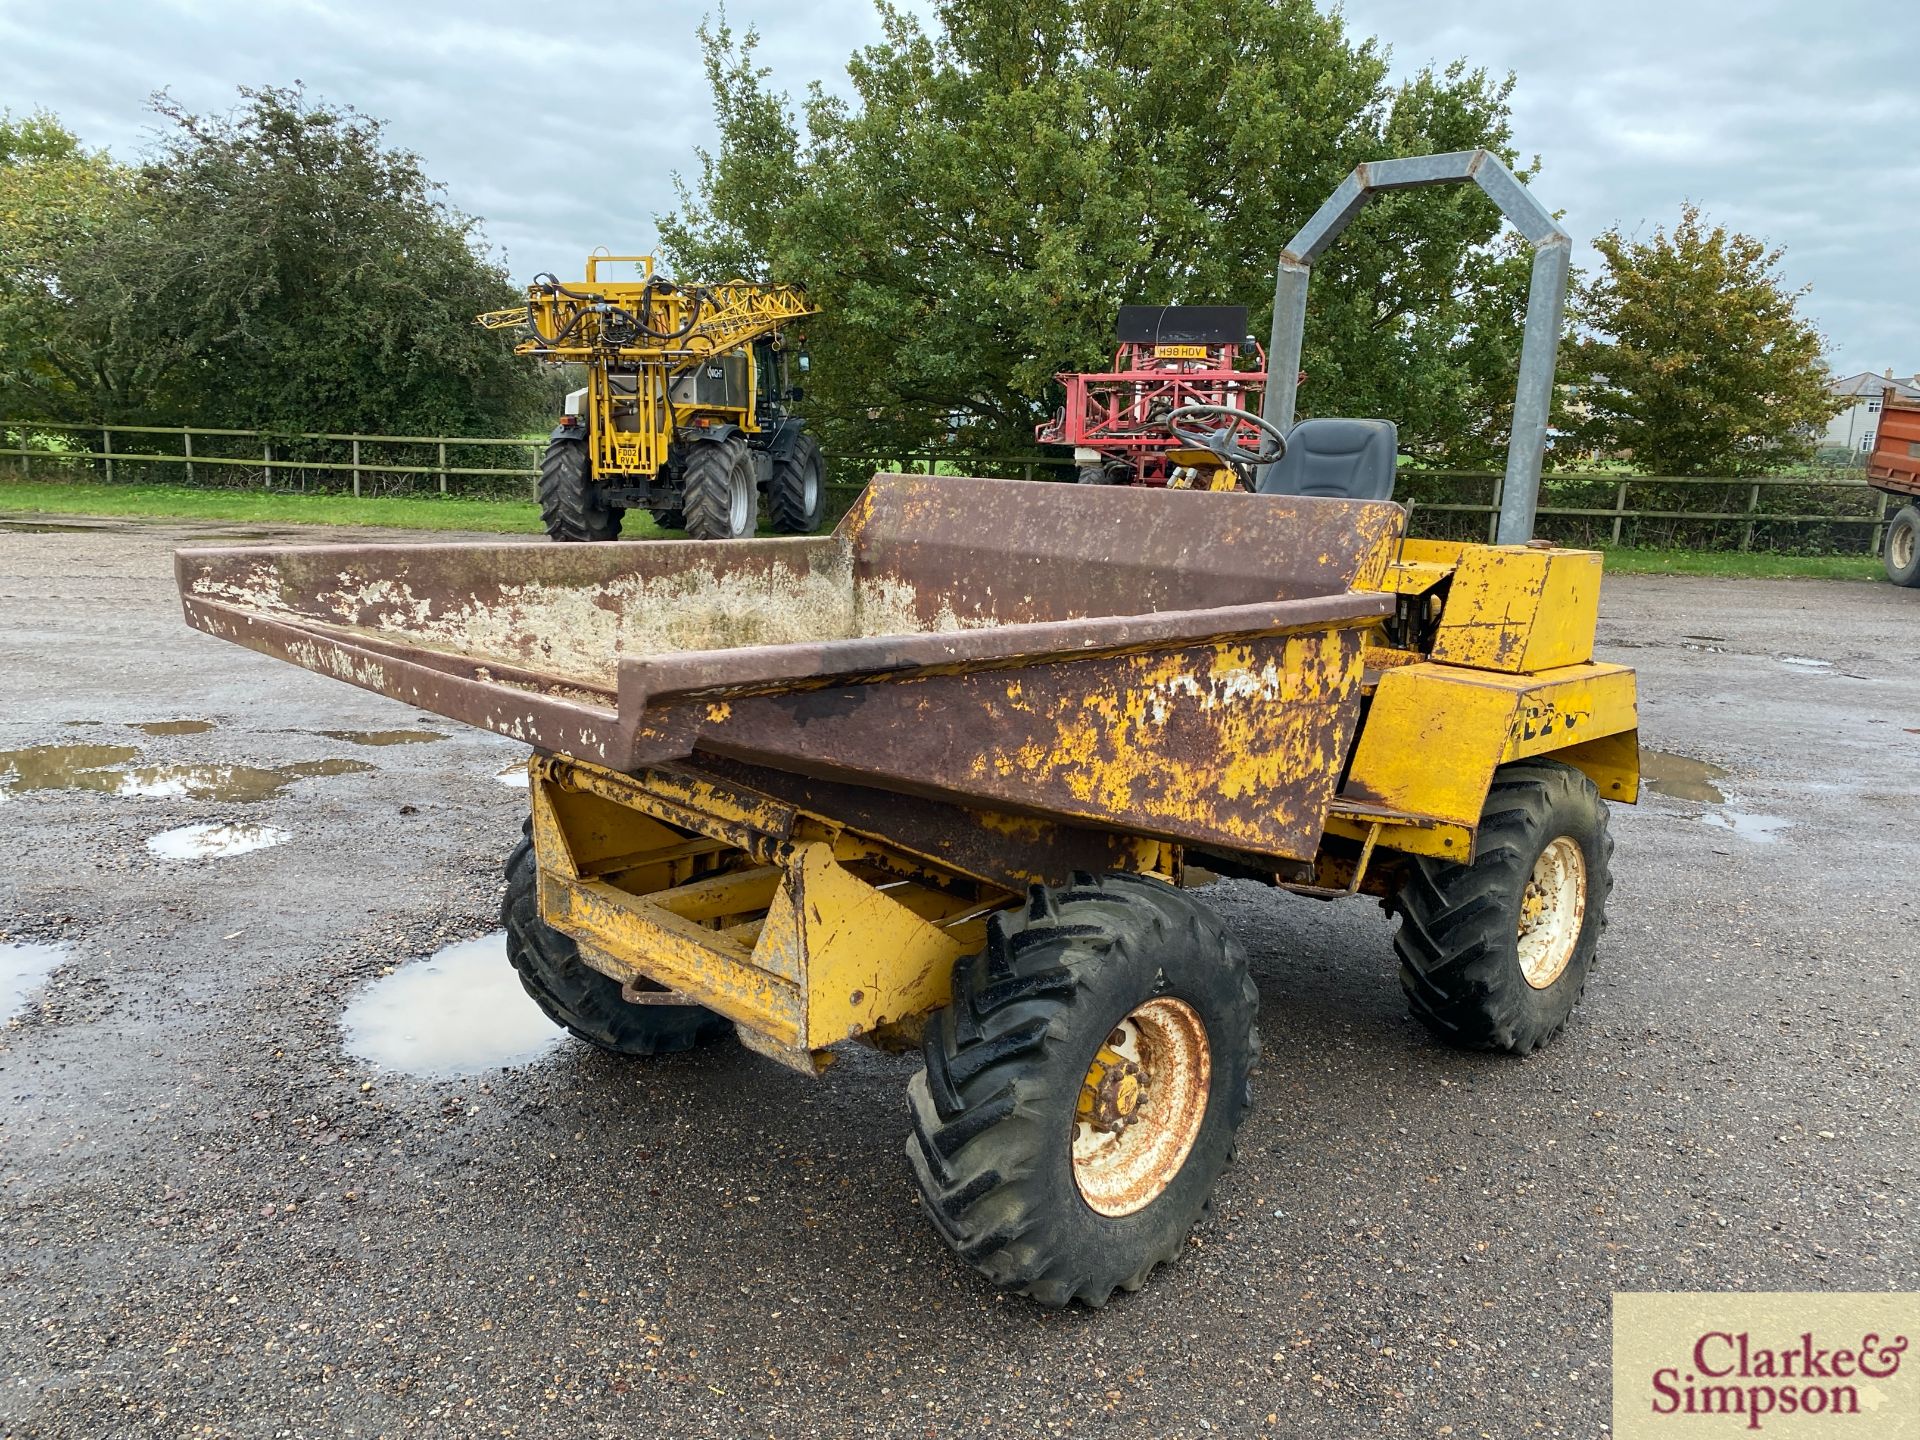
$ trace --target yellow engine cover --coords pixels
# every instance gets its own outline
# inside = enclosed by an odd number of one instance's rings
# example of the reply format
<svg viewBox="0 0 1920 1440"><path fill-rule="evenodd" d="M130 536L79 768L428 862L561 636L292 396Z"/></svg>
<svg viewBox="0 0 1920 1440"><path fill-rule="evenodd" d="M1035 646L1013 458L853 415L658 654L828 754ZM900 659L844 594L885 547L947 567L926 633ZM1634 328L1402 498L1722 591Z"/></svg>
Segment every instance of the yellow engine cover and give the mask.
<svg viewBox="0 0 1920 1440"><path fill-rule="evenodd" d="M1602 571L1602 555L1595 551L1469 546L1460 555L1430 657L1435 662L1511 674L1532 674L1591 661L1593 653Z"/></svg>

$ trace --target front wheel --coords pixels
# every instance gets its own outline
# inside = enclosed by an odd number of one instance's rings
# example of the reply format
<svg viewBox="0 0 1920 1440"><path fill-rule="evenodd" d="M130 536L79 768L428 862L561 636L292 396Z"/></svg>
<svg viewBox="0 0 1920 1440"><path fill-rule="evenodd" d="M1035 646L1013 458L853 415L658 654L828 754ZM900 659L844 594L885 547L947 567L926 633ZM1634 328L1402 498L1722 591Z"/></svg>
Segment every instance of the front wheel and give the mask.
<svg viewBox="0 0 1920 1440"><path fill-rule="evenodd" d="M1412 856L1410 876L1391 902L1403 920L1395 938L1401 981L1413 1014L1439 1038L1459 1048L1531 1053L1563 1028L1582 996L1606 922L1605 904L1613 885L1607 807L1589 778L1569 765L1547 760L1525 760L1498 767L1483 810L1472 862L1465 865Z"/></svg>
<svg viewBox="0 0 1920 1440"><path fill-rule="evenodd" d="M1156 1265L1174 1259L1205 1207L1250 1102L1249 1071L1258 1053L1257 1000L1244 953L1205 908L1162 881L1116 872L1098 877L1077 873L1067 887L1033 887L1024 906L991 918L986 950L955 965L952 1003L930 1019L923 1044L925 1067L908 1085L913 1129L907 1147L925 1209L947 1245L995 1284L1051 1305L1104 1305L1115 1289L1137 1290Z"/></svg>
<svg viewBox="0 0 1920 1440"><path fill-rule="evenodd" d="M552 440L543 457L539 473L538 490L543 525L552 540L568 542L612 541L620 536L623 511L606 503L591 475L586 443L580 441Z"/></svg>
<svg viewBox="0 0 1920 1440"><path fill-rule="evenodd" d="M701 540L723 540L743 538L754 534L759 498L753 457L743 439L734 436L722 441L704 441L692 445L683 470L682 512L688 537Z"/></svg>
<svg viewBox="0 0 1920 1440"><path fill-rule="evenodd" d="M1892 583L1905 587L1920 587L1920 507L1907 505L1897 512L1888 525L1885 536L1883 560L1887 576Z"/></svg>

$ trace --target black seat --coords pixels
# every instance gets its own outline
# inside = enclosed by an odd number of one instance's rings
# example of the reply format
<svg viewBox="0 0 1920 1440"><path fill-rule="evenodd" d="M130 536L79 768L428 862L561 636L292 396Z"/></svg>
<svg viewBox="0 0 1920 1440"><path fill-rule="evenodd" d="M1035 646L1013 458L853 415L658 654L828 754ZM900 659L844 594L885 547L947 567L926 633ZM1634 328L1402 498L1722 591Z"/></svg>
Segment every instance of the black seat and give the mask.
<svg viewBox="0 0 1920 1440"><path fill-rule="evenodd" d="M1397 459L1397 427L1388 420L1326 417L1301 420L1289 431L1285 455L1266 469L1257 486L1258 493L1340 498L1375 501L1392 499Z"/></svg>

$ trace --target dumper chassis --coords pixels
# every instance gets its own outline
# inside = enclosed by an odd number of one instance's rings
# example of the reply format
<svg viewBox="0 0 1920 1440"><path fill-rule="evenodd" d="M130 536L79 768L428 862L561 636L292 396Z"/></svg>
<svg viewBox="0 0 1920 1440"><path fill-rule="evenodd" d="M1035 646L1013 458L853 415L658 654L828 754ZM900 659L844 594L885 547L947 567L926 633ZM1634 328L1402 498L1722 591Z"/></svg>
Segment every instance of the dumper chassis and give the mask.
<svg viewBox="0 0 1920 1440"><path fill-rule="evenodd" d="M1633 671L1594 660L1601 556L1530 541L1534 486L1507 490L1498 546L1413 539L1391 501L879 474L832 535L729 544L329 546L180 551L176 568L188 622L212 634L531 745L527 833L508 859L503 914L512 964L550 1018L606 1051L650 1057L726 1036L810 1076L854 1041L921 1055L908 1089L906 1155L928 1217L947 1246L990 1281L1049 1305L1103 1305L1178 1254L1228 1160L1252 1098L1260 997L1242 948L1208 907L1205 886L1222 875L1253 879L1319 900L1372 896L1396 915L1400 981L1413 1015L1447 1045L1526 1054L1565 1027L1595 965L1612 883L1607 803L1638 798L1637 699ZM1491 156L1436 157L1473 176Z"/></svg>

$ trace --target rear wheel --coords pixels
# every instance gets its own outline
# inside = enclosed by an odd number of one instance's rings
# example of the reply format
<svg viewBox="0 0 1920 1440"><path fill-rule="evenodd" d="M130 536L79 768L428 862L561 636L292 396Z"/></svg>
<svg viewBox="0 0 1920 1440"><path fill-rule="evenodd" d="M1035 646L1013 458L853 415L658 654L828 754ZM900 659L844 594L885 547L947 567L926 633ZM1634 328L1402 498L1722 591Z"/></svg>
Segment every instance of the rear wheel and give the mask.
<svg viewBox="0 0 1920 1440"><path fill-rule="evenodd" d="M753 458L744 440L737 436L725 440L698 443L692 446L683 471L682 510L687 534L693 539L720 540L741 538L753 535L758 511L758 490Z"/></svg>
<svg viewBox="0 0 1920 1440"><path fill-rule="evenodd" d="M1906 587L1920 587L1920 507L1909 505L1903 507L1888 524L1884 541L1883 561L1888 578L1894 584Z"/></svg>
<svg viewBox="0 0 1920 1440"><path fill-rule="evenodd" d="M574 941L546 924L539 916L537 864L530 835L514 848L505 865L507 885L502 911L508 957L525 988L549 1018L578 1037L610 1052L634 1056L648 1056L683 1050L731 1033L732 1023L701 1007L633 1004L622 999L620 983L585 964Z"/></svg>
<svg viewBox="0 0 1920 1440"><path fill-rule="evenodd" d="M586 444L579 441L558 440L551 442L541 461L538 491L544 528L553 540L571 542L611 541L620 535L623 511L606 504L591 476Z"/></svg>
<svg viewBox="0 0 1920 1440"><path fill-rule="evenodd" d="M955 965L952 1003L928 1022L923 1069L908 1086L913 1129L907 1148L926 1211L950 1248L994 1283L1050 1305L1103 1305L1115 1289L1136 1290L1156 1265L1174 1259L1204 1209L1250 1101L1248 1073L1258 1052L1257 998L1242 950L1203 907L1162 881L1119 873L1097 877L1077 873L1066 888L1033 887L1023 908L992 917L986 950Z"/></svg>
<svg viewBox="0 0 1920 1440"><path fill-rule="evenodd" d="M1606 920L1612 846L1605 803L1585 774L1560 762L1528 759L1498 768L1483 812L1472 862L1464 865L1413 856L1410 877L1392 901L1403 920L1395 939L1402 984L1412 1011L1436 1036L1457 1047L1527 1053L1548 1042L1565 1024L1582 996Z"/></svg>
<svg viewBox="0 0 1920 1440"><path fill-rule="evenodd" d="M811 534L819 529L824 508L821 453L817 443L810 435L800 434L789 457L775 465L767 493L767 510L774 528L785 534Z"/></svg>

